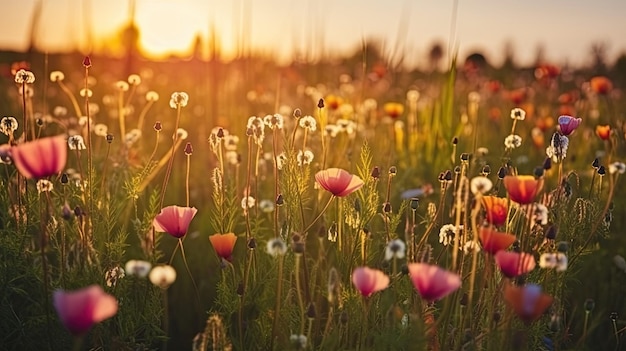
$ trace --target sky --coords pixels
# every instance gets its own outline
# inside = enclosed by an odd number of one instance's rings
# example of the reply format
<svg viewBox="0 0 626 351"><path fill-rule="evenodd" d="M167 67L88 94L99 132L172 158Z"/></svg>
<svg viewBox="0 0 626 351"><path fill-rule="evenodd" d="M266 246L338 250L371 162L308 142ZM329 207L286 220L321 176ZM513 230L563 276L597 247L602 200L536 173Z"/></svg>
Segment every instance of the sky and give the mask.
<svg viewBox="0 0 626 351"><path fill-rule="evenodd" d="M257 51L272 54L283 60L291 58L294 52L323 54L353 52L359 48L363 40L373 38L382 41L386 51L402 48L406 62L423 63L433 41L441 41L445 47L457 48L461 58L474 51L484 52L493 64L500 62L506 45L511 45L517 63L526 64L533 62L540 46L547 60L554 63L579 65L589 63L592 43L605 43L610 60L626 50L626 0L602 0L594 2L585 0L459 0L454 22L454 0L134 0L136 4L135 22L141 31L140 43L145 52L156 56L188 50L196 34L206 38L210 28L215 28L225 56L233 55L238 43ZM35 42L38 48L53 52L77 47L84 53L102 49L129 19L129 0L28 0L12 1L2 0L0 10L6 14L0 23L0 49L24 50L28 45L31 19L36 2L43 1L39 25L35 33Z"/></svg>

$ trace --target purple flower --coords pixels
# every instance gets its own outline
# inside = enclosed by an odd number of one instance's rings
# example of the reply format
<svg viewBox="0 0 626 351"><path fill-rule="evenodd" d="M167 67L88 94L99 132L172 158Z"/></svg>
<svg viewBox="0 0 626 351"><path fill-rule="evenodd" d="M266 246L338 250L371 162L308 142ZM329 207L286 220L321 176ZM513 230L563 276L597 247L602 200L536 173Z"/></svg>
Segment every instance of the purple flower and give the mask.
<svg viewBox="0 0 626 351"><path fill-rule="evenodd" d="M573 131L577 129L582 120L581 118L576 118L571 116L565 115L563 115L558 118L558 123L560 128L561 134L565 136L570 135Z"/></svg>

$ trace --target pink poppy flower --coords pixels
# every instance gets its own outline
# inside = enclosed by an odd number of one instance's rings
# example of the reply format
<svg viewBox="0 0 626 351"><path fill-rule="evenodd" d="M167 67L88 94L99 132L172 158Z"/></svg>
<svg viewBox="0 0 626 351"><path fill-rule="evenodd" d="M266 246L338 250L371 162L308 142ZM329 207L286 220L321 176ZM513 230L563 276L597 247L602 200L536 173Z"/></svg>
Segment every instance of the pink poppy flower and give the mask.
<svg viewBox="0 0 626 351"><path fill-rule="evenodd" d="M74 335L80 335L85 333L95 324L114 316L117 312L118 308L118 303L115 297L104 292L100 286L96 285L93 285L79 290L68 292L59 289L53 293L53 302L58 315L64 326Z"/></svg>
<svg viewBox="0 0 626 351"><path fill-rule="evenodd" d="M540 286L532 284L527 285L522 287L518 287L507 284L504 290L504 298L506 302L514 311L519 318L527 324L530 324L539 318L553 302L553 297L542 292Z"/></svg>
<svg viewBox="0 0 626 351"><path fill-rule="evenodd" d="M330 168L325 170L320 171L315 174L315 179L321 187L338 197L343 197L348 195L361 188L364 184L363 180L359 177L339 168Z"/></svg>
<svg viewBox="0 0 626 351"><path fill-rule="evenodd" d="M64 138L59 136L38 139L15 146L11 148L11 155L14 163L17 169L22 175L28 179L34 178L39 179L45 178L60 173L65 166L67 159L67 144Z"/></svg>
<svg viewBox="0 0 626 351"><path fill-rule="evenodd" d="M493 255L502 250L505 250L509 247L516 241L516 237L514 235L502 232L497 231L492 229L482 227L484 228L480 228L479 236L483 249L487 252Z"/></svg>
<svg viewBox="0 0 626 351"><path fill-rule="evenodd" d="M536 264L533 254L502 251L498 251L495 255L495 260L503 274L507 277L512 278L530 272L535 268Z"/></svg>
<svg viewBox="0 0 626 351"><path fill-rule="evenodd" d="M421 263L412 263L408 265L410 278L415 288L423 299L430 302L441 299L451 293L457 290L461 285L461 279L459 275L439 267L440 266Z"/></svg>
<svg viewBox="0 0 626 351"><path fill-rule="evenodd" d="M177 238L181 238L186 234L191 221L197 212L197 209L193 207L183 207L174 205L172 206L168 206L162 209L160 213L154 218L153 223L156 231L161 232L165 232Z"/></svg>
<svg viewBox="0 0 626 351"><path fill-rule="evenodd" d="M237 237L234 233L218 234L220 233L209 236L209 239L219 258L232 262L232 254Z"/></svg>
<svg viewBox="0 0 626 351"><path fill-rule="evenodd" d="M352 274L352 281L357 290L365 297L369 297L374 293L383 290L388 287L390 280L388 276L382 271L363 266L355 268Z"/></svg>
<svg viewBox="0 0 626 351"><path fill-rule="evenodd" d="M565 115L558 117L558 122L560 129L562 135L567 136L571 134L575 129L577 129L582 120L581 118L576 118L571 116Z"/></svg>

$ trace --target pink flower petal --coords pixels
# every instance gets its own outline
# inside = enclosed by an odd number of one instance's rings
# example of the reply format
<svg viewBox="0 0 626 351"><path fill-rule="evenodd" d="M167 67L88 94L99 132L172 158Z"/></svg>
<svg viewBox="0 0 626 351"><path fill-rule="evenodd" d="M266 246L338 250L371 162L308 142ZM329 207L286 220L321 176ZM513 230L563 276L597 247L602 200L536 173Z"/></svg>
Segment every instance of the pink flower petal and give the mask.
<svg viewBox="0 0 626 351"><path fill-rule="evenodd" d="M383 290L388 287L390 280L388 276L381 271L367 267L358 267L354 269L352 276L352 281L355 287L363 296L368 297L374 293Z"/></svg>
<svg viewBox="0 0 626 351"><path fill-rule="evenodd" d="M93 325L111 317L117 313L118 305L117 300L112 296L105 293L99 285L93 285L79 290L68 292L60 290L55 291L53 295L53 302L58 315L61 321L68 330L73 334L78 335L86 333Z"/></svg>
<svg viewBox="0 0 626 351"><path fill-rule="evenodd" d="M161 232L165 232L177 238L181 238L187 233L190 222L197 213L197 209L192 207L183 207L172 205L174 206L168 206L162 209L160 213L154 218L153 225L156 231Z"/></svg>
<svg viewBox="0 0 626 351"><path fill-rule="evenodd" d="M429 301L439 300L458 289L461 285L461 279L459 275L441 268L439 266L420 263L410 263L409 268L410 276L414 286L424 300Z"/></svg>

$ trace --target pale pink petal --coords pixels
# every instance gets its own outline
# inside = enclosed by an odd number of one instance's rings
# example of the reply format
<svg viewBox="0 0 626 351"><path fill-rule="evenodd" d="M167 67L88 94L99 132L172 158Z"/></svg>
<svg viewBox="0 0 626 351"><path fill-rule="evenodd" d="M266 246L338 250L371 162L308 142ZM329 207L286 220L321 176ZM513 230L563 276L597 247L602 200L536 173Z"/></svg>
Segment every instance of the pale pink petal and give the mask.
<svg viewBox="0 0 626 351"><path fill-rule="evenodd" d="M458 289L461 285L461 279L459 275L441 268L439 266L422 263L411 263L409 267L410 276L414 286L419 293L421 297L427 301L432 301L439 300Z"/></svg>
<svg viewBox="0 0 626 351"><path fill-rule="evenodd" d="M368 297L374 293L384 289L388 287L390 281L388 276L383 273L382 271L365 267L358 267L354 269L352 276L352 280L355 287L363 296Z"/></svg>

